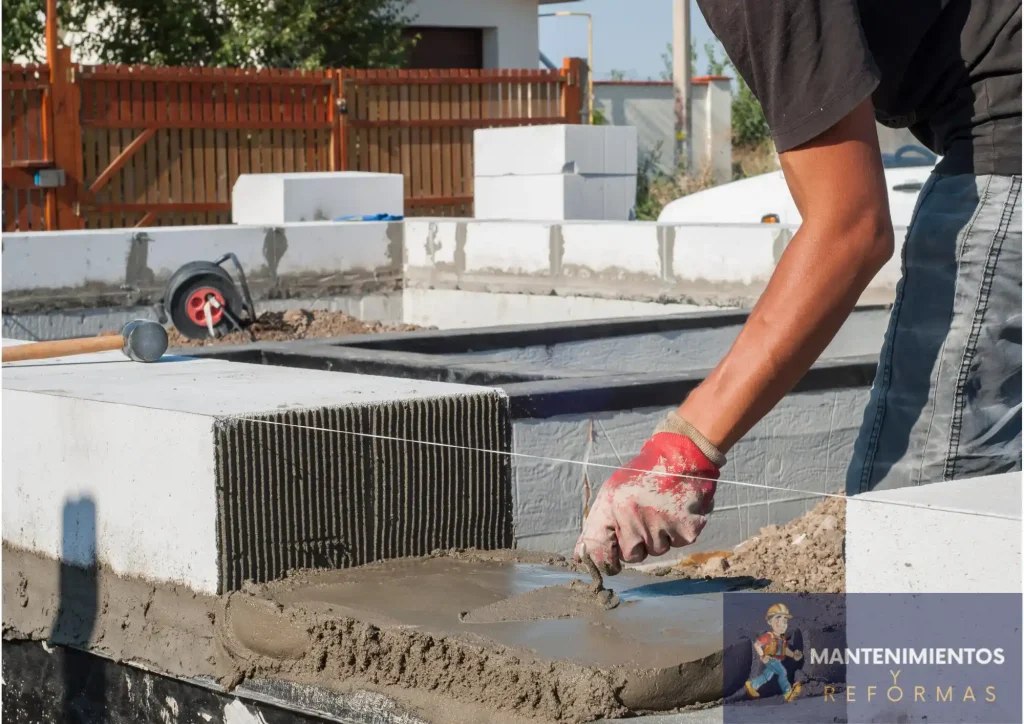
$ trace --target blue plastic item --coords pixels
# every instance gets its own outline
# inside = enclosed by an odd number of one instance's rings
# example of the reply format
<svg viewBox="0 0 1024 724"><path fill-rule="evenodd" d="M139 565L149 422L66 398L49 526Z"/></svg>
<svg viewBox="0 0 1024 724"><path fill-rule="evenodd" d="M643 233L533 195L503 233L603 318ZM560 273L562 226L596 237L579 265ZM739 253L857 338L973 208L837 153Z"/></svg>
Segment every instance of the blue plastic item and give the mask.
<svg viewBox="0 0 1024 724"><path fill-rule="evenodd" d="M384 213L378 213L380 214L341 216L334 218L333 221L396 221L404 219L403 215L395 215Z"/></svg>

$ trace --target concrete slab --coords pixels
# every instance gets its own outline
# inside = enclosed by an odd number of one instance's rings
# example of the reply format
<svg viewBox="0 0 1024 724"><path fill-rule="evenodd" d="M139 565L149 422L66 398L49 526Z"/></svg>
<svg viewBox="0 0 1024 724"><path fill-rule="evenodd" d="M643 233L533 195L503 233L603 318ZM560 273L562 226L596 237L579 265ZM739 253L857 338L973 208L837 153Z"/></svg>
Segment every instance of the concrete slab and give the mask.
<svg viewBox="0 0 1024 724"><path fill-rule="evenodd" d="M232 220L237 224L279 224L308 221L329 221L341 216L356 216L384 214L399 216L404 215L404 182L401 174L344 171L336 172L240 174L232 190Z"/></svg>
<svg viewBox="0 0 1024 724"><path fill-rule="evenodd" d="M598 126L563 124L555 125L478 129L474 131L474 176L481 177L574 173L579 174L618 174L635 176L637 169L637 129L631 126Z"/></svg>
<svg viewBox="0 0 1024 724"><path fill-rule="evenodd" d="M483 220L523 220L546 221L575 220L602 220L625 221L631 218L631 212L635 204L636 175L587 175L567 173L476 177L474 185L474 217Z"/></svg>
<svg viewBox="0 0 1024 724"><path fill-rule="evenodd" d="M1022 522L1022 473L1008 473L963 480L932 483L916 487L873 492L854 496L848 501L846 545L847 591L869 593L1020 593L1022 589ZM947 508L958 512L929 510L929 506Z"/></svg>
<svg viewBox="0 0 1024 724"><path fill-rule="evenodd" d="M457 553L380 563L341 571L307 572L224 596L201 595L185 587L114 575L105 567L69 570L51 559L4 546L3 574L5 638L77 647L114 660L143 665L148 670L217 690L268 697L293 710L314 702L318 711L365 710L358 702L365 693L413 719L376 718L372 721L520 724L525 721L580 722L714 700L743 682L723 681L721 643L723 582L693 581L625 572L612 581L621 604L609 611L599 605L586 606L559 619L529 616L539 596L574 590L579 597L591 597L589 577L559 560L509 551ZM518 620L485 624L465 622L461 613L508 605L520 613ZM724 654L750 656L750 646L742 645Z"/></svg>
<svg viewBox="0 0 1024 724"><path fill-rule="evenodd" d="M186 584L208 594L236 588L246 580L267 580L299 567L343 567L397 555L423 554L441 546L468 545L491 548L511 545L511 485L507 459L429 446L412 452L405 444L338 433L348 431L498 450L510 449L507 398L497 389L172 357L150 365L130 362L117 352L4 366L2 407L8 420L21 420L3 427L3 537L7 543L81 565L98 558L118 573Z"/></svg>
<svg viewBox="0 0 1024 724"><path fill-rule="evenodd" d="M268 599L274 606L268 607L251 600L231 601L225 621L228 649L252 676L284 669L294 677L312 663L289 664L313 658L327 672L363 654L318 633L333 618L346 617L379 628L369 669L392 669L391 659L411 645L419 653L402 655L403 665L391 681L412 686L426 680L439 689L470 695L495 710L559 720L586 721L598 716L641 710L663 710L715 699L742 686L742 681L724 681L722 663L722 582L661 579L627 572L612 581L621 603L611 610L591 603L555 619L538 600L570 592L581 601L595 601L586 576L562 565L548 565L474 555L392 561L351 570L294 577L252 590L255 599ZM477 614L499 607L509 618L476 624ZM277 641L262 639L263 630L277 632ZM750 658L749 646L737 646L737 652Z"/></svg>

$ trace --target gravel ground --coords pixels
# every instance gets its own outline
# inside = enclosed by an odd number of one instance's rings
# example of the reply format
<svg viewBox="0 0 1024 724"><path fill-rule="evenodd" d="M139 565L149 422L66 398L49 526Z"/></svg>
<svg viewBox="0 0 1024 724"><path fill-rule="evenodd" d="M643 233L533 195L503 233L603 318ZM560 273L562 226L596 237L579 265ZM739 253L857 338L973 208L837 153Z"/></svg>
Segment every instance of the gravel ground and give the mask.
<svg viewBox="0 0 1024 724"><path fill-rule="evenodd" d="M260 315L251 328L257 341L264 342L336 337L358 334L414 331L424 328L408 324L363 321L344 313L319 310L289 310L285 312L266 312ZM247 343L251 341L246 333L233 332L217 339L193 340L184 337L172 326L168 331L170 347L188 347Z"/></svg>
<svg viewBox="0 0 1024 724"><path fill-rule="evenodd" d="M740 544L730 553L695 555L679 564L678 571L693 577L716 577L749 576L771 581L766 591L840 593L845 592L845 564L843 554L843 543L845 535L846 501L840 498L827 498L804 515L783 526L771 525L761 529L757 535Z"/></svg>

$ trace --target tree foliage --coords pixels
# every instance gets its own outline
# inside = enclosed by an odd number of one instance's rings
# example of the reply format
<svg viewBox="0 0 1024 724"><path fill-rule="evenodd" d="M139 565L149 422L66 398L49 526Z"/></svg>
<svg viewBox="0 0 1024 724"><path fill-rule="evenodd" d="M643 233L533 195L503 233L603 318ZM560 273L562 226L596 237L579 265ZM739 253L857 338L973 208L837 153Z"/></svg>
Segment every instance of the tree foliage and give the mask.
<svg viewBox="0 0 1024 724"><path fill-rule="evenodd" d="M281 3L262 0L63 0L59 5L61 31L71 34L80 50L104 63L167 65L299 68L344 67L398 67L404 60L411 41L405 35L407 0L289 0ZM20 55L39 62L43 59L43 0L3 0L3 58L8 61ZM101 32L88 32L86 19Z"/></svg>

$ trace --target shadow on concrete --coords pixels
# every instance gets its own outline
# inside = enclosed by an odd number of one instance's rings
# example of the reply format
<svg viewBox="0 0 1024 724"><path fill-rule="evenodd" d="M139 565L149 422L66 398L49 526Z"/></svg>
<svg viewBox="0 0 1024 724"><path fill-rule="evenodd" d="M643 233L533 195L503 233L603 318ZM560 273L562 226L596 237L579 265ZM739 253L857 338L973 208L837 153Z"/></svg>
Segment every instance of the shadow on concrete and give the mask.
<svg viewBox="0 0 1024 724"><path fill-rule="evenodd" d="M97 519L95 502L90 498L84 497L65 501L62 518L62 545L59 576L59 603L51 634L51 643L86 650L94 631L99 613L99 598L97 548ZM61 721L71 724L91 724L105 721L106 698L106 685L103 666L82 665L85 657L64 655L62 671L63 700Z"/></svg>
<svg viewBox="0 0 1024 724"><path fill-rule="evenodd" d="M653 583L621 591L617 591L623 599L636 599L672 596L682 596L721 593L732 591L760 589L770 585L770 581L747 576L735 576L710 579L675 579ZM605 584L614 587L614 579L608 579Z"/></svg>

